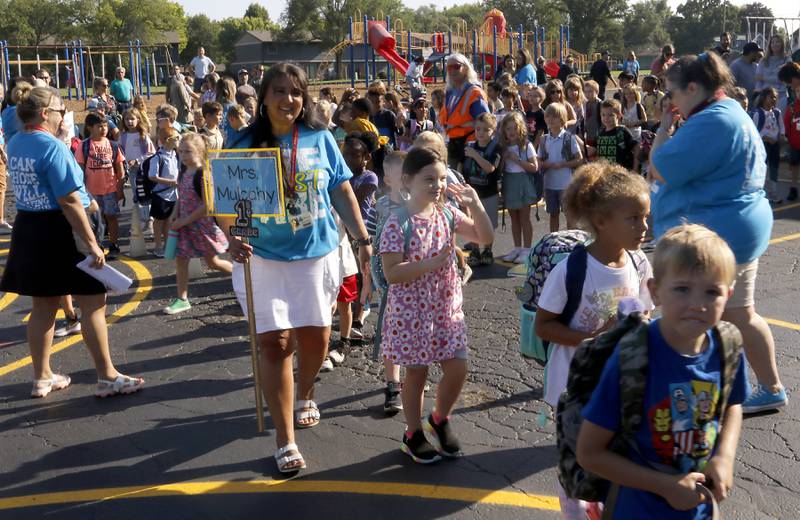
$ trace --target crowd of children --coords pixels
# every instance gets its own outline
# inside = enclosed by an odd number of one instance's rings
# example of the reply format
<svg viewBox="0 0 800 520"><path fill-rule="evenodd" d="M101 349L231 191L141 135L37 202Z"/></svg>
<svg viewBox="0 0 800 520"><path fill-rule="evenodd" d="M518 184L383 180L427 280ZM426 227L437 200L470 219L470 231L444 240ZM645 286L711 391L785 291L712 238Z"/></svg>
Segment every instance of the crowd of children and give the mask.
<svg viewBox="0 0 800 520"><path fill-rule="evenodd" d="M363 338L363 326L375 294L381 302L375 344L384 364L386 414L405 413L406 427L400 448L419 464L462 454L449 419L467 375L468 351L462 292L466 269L494 264L493 242L499 214L508 212L514 249L501 256L504 262L527 263L534 245L530 210L544 201L551 234L559 231L564 213L568 230L581 226L593 236L549 272L538 300L534 332L549 344L544 400L555 408L571 379L570 365L581 342L618 327L620 300L635 299L644 318L660 305L662 318L646 323L646 359L660 367L648 377L644 409L670 412L672 432L705 434L705 445L669 448L652 434L657 426L648 415L635 439L643 467L609 448L620 427L620 378L626 375L621 353L607 360L595 394L586 406L576 450L579 464L621 487L614 518L631 518L634 511L706 510L693 486L704 483L720 501L731 487L733 457L741 423L741 404L747 396L747 378L738 354L736 377L723 401L720 360L722 341L714 334L735 278L735 261L725 241L701 226L684 225L668 232L657 245L652 267L640 248L647 239L651 192L648 151L663 112L672 108L658 76L645 76L637 86L638 67L619 75L620 90L612 99L601 99L599 84L575 74L541 85L519 84L506 72L487 86L486 110L475 118L459 171L450 170L440 117L445 94L438 90L403 102L380 81L370 86L365 97L348 88L339 101L330 89L322 89L316 107L340 145L360 212L375 246L372 269L360 273L350 239L341 231L339 250L342 278L336 305L330 311L339 315L339 340L331 344L323 369L332 371ZM191 258L204 258L207 267L230 275L233 265L220 257L227 249L226 237L206 211L202 179L208 151L236 145L256 116L259 102L250 95L234 103L229 79L211 78L212 87L199 97L192 124L177 121L178 111L168 104L157 107L155 136L140 98L122 113L119 140L109 140L110 101L85 117L83 139L72 144L76 160L83 167L87 189L99 206L98 237L107 229L109 260L119 254L119 218L126 178L133 182L141 231L153 233L154 256L175 258L177 294L164 311L171 315L189 310L188 267ZM777 107L778 91L766 87L750 112L766 151L769 200L779 203L778 172L782 139L789 141L791 169L800 169L800 89L784 115ZM597 507L572 495L562 479L559 491L564 518L584 518ZM432 411L423 415L423 398L430 364L439 362L443 372ZM675 467L682 478L645 467L652 461ZM576 297L571 290L575 264L583 271ZM466 261L455 237L465 240Z"/></svg>

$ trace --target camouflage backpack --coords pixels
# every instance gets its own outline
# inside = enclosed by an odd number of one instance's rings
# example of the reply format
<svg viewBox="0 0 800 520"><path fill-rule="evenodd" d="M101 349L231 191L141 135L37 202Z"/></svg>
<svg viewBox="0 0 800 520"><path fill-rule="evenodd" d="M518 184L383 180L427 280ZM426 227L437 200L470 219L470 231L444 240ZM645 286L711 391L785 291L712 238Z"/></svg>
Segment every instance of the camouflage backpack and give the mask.
<svg viewBox="0 0 800 520"><path fill-rule="evenodd" d="M559 480L568 497L590 501L603 501L616 495L608 492L614 487L608 481L583 469L578 463L576 455L578 435L583 421L582 413L599 381L605 365L614 350L619 346L620 381L621 390L620 430L611 442L610 449L625 456L629 456L631 450L638 452L635 435L643 423L644 399L648 373L648 328L650 321L635 311L618 322L616 326L594 338L587 339L580 344L571 363L566 391L560 396L557 411L557 447L559 454L558 472ZM727 407L727 403L738 368L742 346L741 334L734 325L721 321L713 330L715 343L719 346L721 361L721 391L715 417L721 422L721 415ZM672 467L652 462L641 456L653 469L670 473L678 473Z"/></svg>

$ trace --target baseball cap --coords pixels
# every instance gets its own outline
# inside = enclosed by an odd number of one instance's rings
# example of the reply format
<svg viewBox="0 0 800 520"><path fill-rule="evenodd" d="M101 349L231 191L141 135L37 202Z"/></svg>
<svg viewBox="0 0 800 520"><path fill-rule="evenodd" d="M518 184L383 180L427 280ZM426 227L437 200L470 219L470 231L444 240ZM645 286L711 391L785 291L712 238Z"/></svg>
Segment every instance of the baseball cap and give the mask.
<svg viewBox="0 0 800 520"><path fill-rule="evenodd" d="M238 70L238 75L247 74L249 75L249 71L245 68L242 68Z"/></svg>
<svg viewBox="0 0 800 520"><path fill-rule="evenodd" d="M747 42L743 47L743 54L749 54L753 52L763 52L763 49L755 42Z"/></svg>

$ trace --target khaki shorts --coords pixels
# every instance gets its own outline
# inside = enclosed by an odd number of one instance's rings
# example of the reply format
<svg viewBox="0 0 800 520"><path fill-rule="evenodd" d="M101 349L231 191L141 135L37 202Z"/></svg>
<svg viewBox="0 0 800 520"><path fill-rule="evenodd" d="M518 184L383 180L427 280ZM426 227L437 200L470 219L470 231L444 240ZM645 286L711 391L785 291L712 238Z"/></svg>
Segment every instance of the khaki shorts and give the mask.
<svg viewBox="0 0 800 520"><path fill-rule="evenodd" d="M4 194L7 186L7 168L5 163L0 162L0 194Z"/></svg>
<svg viewBox="0 0 800 520"><path fill-rule="evenodd" d="M745 264L737 264L736 269L736 276L733 294L727 303L726 308L730 309L751 307L754 306L755 281L757 276L758 266L758 259Z"/></svg>

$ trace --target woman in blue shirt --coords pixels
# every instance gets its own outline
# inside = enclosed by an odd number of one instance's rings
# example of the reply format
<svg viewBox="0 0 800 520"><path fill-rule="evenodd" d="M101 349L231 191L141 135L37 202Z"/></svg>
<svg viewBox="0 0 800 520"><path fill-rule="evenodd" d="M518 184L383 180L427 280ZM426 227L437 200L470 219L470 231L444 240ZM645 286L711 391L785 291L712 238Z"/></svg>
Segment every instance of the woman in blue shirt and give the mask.
<svg viewBox="0 0 800 520"><path fill-rule="evenodd" d="M652 201L652 212L656 238L683 221L705 225L726 240L736 256L737 276L733 295L728 301L723 319L734 323L743 335L747 358L759 381L758 388L743 405L743 413L750 413L777 408L787 403L786 393L778 375L773 337L767 323L754 309L754 291L759 258L767 248L773 223L773 215L763 189L766 171L766 152L755 125L738 103L724 95L724 90L733 84L729 68L715 53L704 53L698 56L684 56L672 65L665 73L674 111L665 110L652 147L651 160L659 191ZM687 119L677 132L673 130L680 115Z"/></svg>
<svg viewBox="0 0 800 520"><path fill-rule="evenodd" d="M236 148L281 148L285 216L252 220L259 234L247 244L237 237L229 237L230 253L234 261L233 286L243 310L247 315L243 262L249 258L252 278L256 327L261 354L259 367L261 384L276 431L277 450L275 457L279 471L287 474L307 467L294 441L294 428L308 428L319 424L319 410L313 399L314 381L324 359L330 335L331 313L341 282L338 253L339 236L332 212L333 208L359 246L359 258L366 273L371 250L368 235L361 218L356 198L348 181L352 176L331 133L312 108L305 73L295 65L282 63L269 68L263 79L259 94L259 110L247 136L236 144ZM292 359L295 348L299 351L298 368L298 400L293 419L293 386ZM228 235L234 218L219 219L222 230Z"/></svg>
<svg viewBox="0 0 800 520"><path fill-rule="evenodd" d="M526 49L522 48L517 50L516 55L516 65L517 69L515 77L515 81L519 84L528 84L537 85L536 72L530 52Z"/></svg>
<svg viewBox="0 0 800 520"><path fill-rule="evenodd" d="M74 295L82 311L81 322L84 339L94 359L98 380L95 394L99 397L131 393L141 388L145 380L122 375L116 370L110 358L105 317L106 297L104 285L75 266L88 255L92 258L92 268L102 268L105 262L104 254L96 240L85 211L89 201L83 182L83 173L66 145L54 136L59 133L65 109L59 97L49 88L37 87L21 93L17 98L17 114L24 128L8 145L8 165L16 199L17 214L12 234L9 255L0 285L0 290L33 297L33 307L27 327L27 336L34 369L32 397L44 397L52 391L64 389L70 384L69 376L53 373L49 363L54 324L61 296Z"/></svg>
<svg viewBox="0 0 800 520"><path fill-rule="evenodd" d="M623 71L628 73L634 76L634 85L638 84L638 77L640 69L640 65L636 57L635 53L631 50L628 55L627 60L623 64Z"/></svg>

